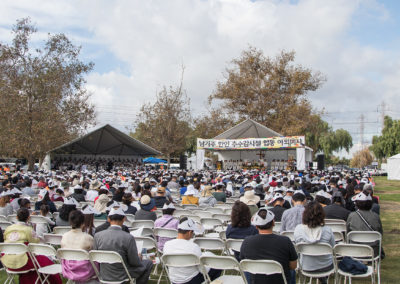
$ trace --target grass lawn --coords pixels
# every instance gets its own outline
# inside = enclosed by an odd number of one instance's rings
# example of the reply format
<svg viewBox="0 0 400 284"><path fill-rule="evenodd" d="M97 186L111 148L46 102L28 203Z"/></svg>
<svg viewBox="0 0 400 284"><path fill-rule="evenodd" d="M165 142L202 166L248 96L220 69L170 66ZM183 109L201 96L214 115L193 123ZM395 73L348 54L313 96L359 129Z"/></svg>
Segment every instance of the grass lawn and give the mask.
<svg viewBox="0 0 400 284"><path fill-rule="evenodd" d="M400 283L399 270L400 272L400 181L388 181L386 177L376 177L375 180L376 185L375 190L375 195L380 197L381 213L381 218L384 230L383 241L386 257L382 263L381 272L381 283ZM5 272L3 270L0 274L0 283L4 283L6 276ZM371 282L367 279L363 281L352 281L355 283L369 283ZM157 283L156 279L148 282L151 283ZM165 280L160 283L167 283Z"/></svg>

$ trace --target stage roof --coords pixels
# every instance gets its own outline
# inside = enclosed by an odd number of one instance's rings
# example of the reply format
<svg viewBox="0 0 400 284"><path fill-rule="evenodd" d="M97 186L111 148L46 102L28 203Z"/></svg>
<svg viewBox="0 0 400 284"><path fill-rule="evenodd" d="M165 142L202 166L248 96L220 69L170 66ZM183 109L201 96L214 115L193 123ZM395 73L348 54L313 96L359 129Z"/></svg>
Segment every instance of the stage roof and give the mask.
<svg viewBox="0 0 400 284"><path fill-rule="evenodd" d="M229 139L252 138L268 138L272 137L283 136L282 135L259 123L251 119L247 119L217 136L213 139Z"/></svg>
<svg viewBox="0 0 400 284"><path fill-rule="evenodd" d="M55 154L93 155L133 156L148 156L161 154L160 152L145 144L135 139L113 127L108 124L72 141L51 150L50 153Z"/></svg>

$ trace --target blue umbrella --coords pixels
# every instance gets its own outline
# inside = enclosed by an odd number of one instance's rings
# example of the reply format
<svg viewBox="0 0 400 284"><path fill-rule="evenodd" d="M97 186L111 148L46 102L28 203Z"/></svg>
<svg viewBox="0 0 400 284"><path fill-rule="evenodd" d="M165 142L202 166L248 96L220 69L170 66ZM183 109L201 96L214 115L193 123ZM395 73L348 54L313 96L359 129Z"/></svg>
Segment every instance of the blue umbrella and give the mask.
<svg viewBox="0 0 400 284"><path fill-rule="evenodd" d="M167 163L167 161L160 159L152 157L150 157L143 159L143 162L146 163L156 164L163 163Z"/></svg>

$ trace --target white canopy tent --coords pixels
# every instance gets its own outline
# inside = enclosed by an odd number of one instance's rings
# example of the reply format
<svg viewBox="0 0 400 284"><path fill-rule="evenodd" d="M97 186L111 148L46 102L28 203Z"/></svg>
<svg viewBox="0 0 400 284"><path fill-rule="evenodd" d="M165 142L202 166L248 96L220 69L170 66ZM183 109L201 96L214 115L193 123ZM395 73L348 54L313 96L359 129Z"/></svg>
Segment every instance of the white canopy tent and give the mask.
<svg viewBox="0 0 400 284"><path fill-rule="evenodd" d="M388 180L400 180L400 154L398 154L388 158L387 162L387 166Z"/></svg>

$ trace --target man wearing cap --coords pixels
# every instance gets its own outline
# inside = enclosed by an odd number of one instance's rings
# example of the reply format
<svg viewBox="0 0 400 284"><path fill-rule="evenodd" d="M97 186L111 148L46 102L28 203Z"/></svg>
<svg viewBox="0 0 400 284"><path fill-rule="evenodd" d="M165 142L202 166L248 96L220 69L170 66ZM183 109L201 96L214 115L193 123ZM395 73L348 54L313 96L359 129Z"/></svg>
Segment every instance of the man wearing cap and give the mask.
<svg viewBox="0 0 400 284"><path fill-rule="evenodd" d="M286 210L282 215L280 232L289 231L294 231L295 227L299 224L302 224L302 218L304 210L304 205L306 198L306 197L302 190L297 190L294 193L293 197L292 195L292 201L293 207L289 209Z"/></svg>
<svg viewBox="0 0 400 284"><path fill-rule="evenodd" d="M178 227L178 236L176 239L165 242L163 253L166 254L174 254L178 253L187 254L193 254L199 257L202 255L201 249L198 245L191 241L191 238L196 234L201 234L201 227L197 224L191 219L186 217L182 217L180 221ZM200 271L198 266L192 266L188 267L169 267L169 273L170 281L175 284L184 284L188 283L193 284L199 284L203 283L205 279L203 275ZM218 278L222 271L218 270L210 269L208 273L212 281L217 278Z"/></svg>
<svg viewBox="0 0 400 284"><path fill-rule="evenodd" d="M94 249L99 250L114 251L120 254L131 276L136 279L136 283L141 284L147 283L150 275L153 264L151 260L141 260L139 254L134 237L130 234L122 230L122 226L126 218L125 214L120 206L117 208L112 208L108 216L108 222L110 223L110 227L106 230L95 234L94 241ZM120 281L127 278L126 272L121 264L100 264L100 274L103 279L107 281Z"/></svg>
<svg viewBox="0 0 400 284"><path fill-rule="evenodd" d="M273 260L278 262L282 265L285 275L288 283L290 280L290 270L295 270L297 266L297 253L291 240L287 237L278 235L273 233L274 221L274 215L270 210L260 209L252 218L252 225L256 226L260 234L247 237L243 242L241 247L240 254L240 259L263 260ZM281 275L277 274L268 275L254 274L250 275L250 279L249 283L259 284L264 283L284 283Z"/></svg>
<svg viewBox="0 0 400 284"><path fill-rule="evenodd" d="M272 213L274 213L276 222L281 222L281 219L283 214L286 209L287 208L282 207L282 206L284 202L284 198L282 194L278 193L276 193L273 197L268 204L269 206L273 206L273 208L269 209Z"/></svg>

